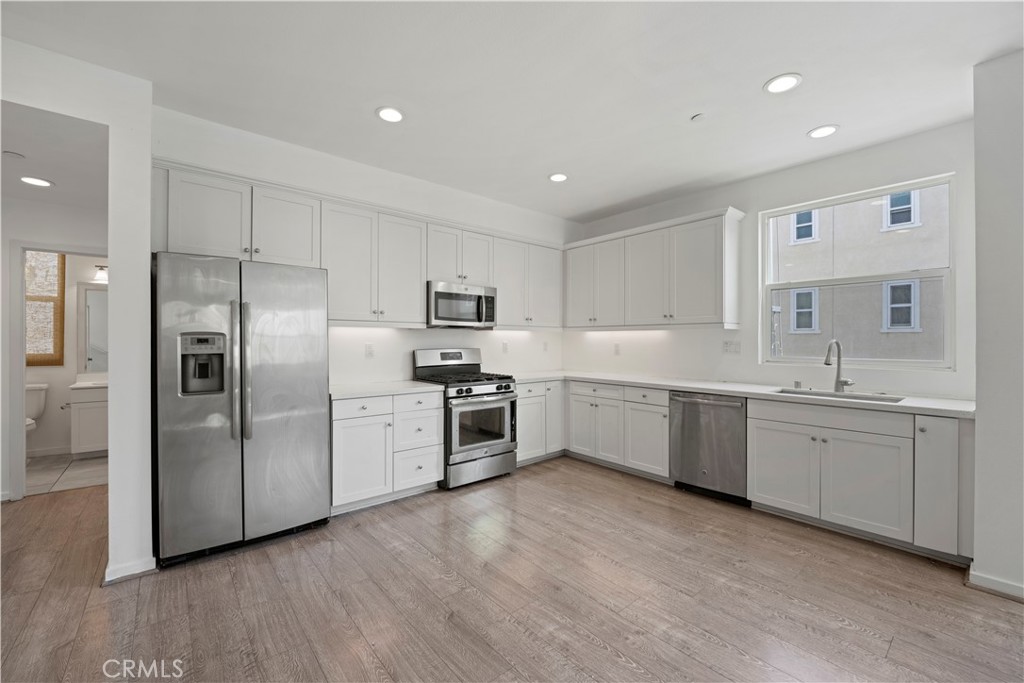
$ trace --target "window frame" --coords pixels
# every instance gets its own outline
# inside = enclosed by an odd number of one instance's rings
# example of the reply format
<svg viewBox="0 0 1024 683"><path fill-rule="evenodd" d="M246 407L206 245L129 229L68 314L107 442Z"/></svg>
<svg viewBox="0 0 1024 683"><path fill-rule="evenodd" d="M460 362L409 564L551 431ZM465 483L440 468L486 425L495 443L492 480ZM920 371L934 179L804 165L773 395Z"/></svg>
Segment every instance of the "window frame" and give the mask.
<svg viewBox="0 0 1024 683"><path fill-rule="evenodd" d="M29 302L42 302L54 304L53 336L52 343L53 352L48 354L39 354L25 353L25 365L32 367L55 367L64 365L64 331L66 284L66 256L62 253L57 253L58 263L58 271L57 294L53 296L29 294L25 285L24 307L27 312ZM27 265L27 259L23 259L22 272L22 278L25 279L25 269ZM27 315L25 328L26 340L28 334ZM55 253L32 249L32 251L43 253Z"/></svg>
<svg viewBox="0 0 1024 683"><path fill-rule="evenodd" d="M806 212L806 210L793 213L793 221L790 228L790 246L815 242L820 241L818 230L818 213L817 209L810 209L811 219L810 225L812 232L811 236L806 238L798 238L797 231L798 226L807 225L804 223L797 223L796 214Z"/></svg>
<svg viewBox="0 0 1024 683"><path fill-rule="evenodd" d="M887 193L884 197L883 206L883 223L881 228L881 232L889 232L920 227L922 226L920 219L920 201L918 188ZM892 194L896 194L909 191L911 199L910 207L911 211L911 221L908 223L891 224L892 213L892 208L890 204Z"/></svg>
<svg viewBox="0 0 1024 683"><path fill-rule="evenodd" d="M807 287L809 288L790 289L790 311L791 311L789 331L790 334L820 334L819 317L819 287ZM812 315L812 327L807 329L797 328L797 312L810 310ZM796 296L801 293L810 293L812 297L811 309L797 309Z"/></svg>
<svg viewBox="0 0 1024 683"><path fill-rule="evenodd" d="M759 250L759 324L758 335L760 365L804 366L820 364L820 357L797 356L771 357L772 299L776 290L801 289L849 284L880 283L886 281L941 278L944 309L943 312L943 360L843 358L848 367L893 369L898 368L951 372L956 371L956 323L955 286L957 265L952 222L957 213L957 173L948 172L904 182L836 195L759 212L758 246ZM809 279L772 282L774 275L772 258L773 240L771 233L771 220L800 211L821 209L843 203L882 197L902 191L923 189L943 184L948 186L951 227L948 232L949 266L945 268L889 273L858 277Z"/></svg>
<svg viewBox="0 0 1024 683"><path fill-rule="evenodd" d="M919 333L923 331L920 325L920 279L887 280L882 282L882 326L880 331L884 333ZM911 326L891 326L891 310L894 306L903 307L909 307L911 311ZM911 285L911 302L907 304L892 304L891 299L891 290L893 286Z"/></svg>

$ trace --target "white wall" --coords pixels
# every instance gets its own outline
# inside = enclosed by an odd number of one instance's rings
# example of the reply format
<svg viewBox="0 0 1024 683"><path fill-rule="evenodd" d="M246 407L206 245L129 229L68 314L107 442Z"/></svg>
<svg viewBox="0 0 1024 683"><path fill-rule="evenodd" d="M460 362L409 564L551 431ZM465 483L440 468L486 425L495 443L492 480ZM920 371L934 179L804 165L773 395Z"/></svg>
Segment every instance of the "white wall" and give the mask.
<svg viewBox="0 0 1024 683"><path fill-rule="evenodd" d="M109 417L118 427L110 430L108 506L109 511L107 580L153 568L151 513L150 407L149 250L152 85L148 82L5 38L2 44L2 99L103 124L109 126L108 226L107 239L110 268L109 301L112 363L109 374ZM24 448L24 426L12 431L12 415L23 411L24 368L10 363L23 349L24 340L9 334L3 337L3 378L6 391L3 403L4 452L15 453ZM25 476L10 469L5 473L9 479ZM18 288L3 295L21 295ZM8 288L11 280L5 278L1 286Z"/></svg>
<svg viewBox="0 0 1024 683"><path fill-rule="evenodd" d="M634 210L569 230L573 241L729 206L747 212L740 229L740 331L699 327L662 331L599 332L565 331L564 366L569 369L662 374L667 376L787 385L797 379L814 388L831 385L835 369L820 365L771 365L758 363L759 281L758 212L948 172L956 172L950 209L956 286L955 371L852 368L845 374L857 382L857 389L964 398L973 398L975 377L974 258L974 187L973 124L968 121ZM724 354L722 341L740 341L740 354ZM614 343L619 342L621 355L614 355Z"/></svg>
<svg viewBox="0 0 1024 683"><path fill-rule="evenodd" d="M463 191L381 169L159 107L153 107L153 153L154 157L368 203L384 208L405 211L470 227L478 227L560 245L564 242L568 230L576 225L570 221L503 203Z"/></svg>
<svg viewBox="0 0 1024 683"><path fill-rule="evenodd" d="M484 371L518 373L561 369L562 365L562 330L532 331L484 331L445 329L409 329L367 328L332 326L329 332L330 382L347 384L411 379L413 374L413 350L422 348L481 347ZM373 358L366 358L366 344L373 345Z"/></svg>
<svg viewBox="0 0 1024 683"><path fill-rule="evenodd" d="M62 366L34 366L26 368L26 383L48 383L44 413L37 421L36 429L27 434L27 456L70 453L71 441L70 411L61 409L71 398L70 386L78 380L78 312L77 301L80 283L90 281L96 273L96 264L106 264L106 259L94 256L82 256L68 254L65 261L64 362Z"/></svg>
<svg viewBox="0 0 1024 683"><path fill-rule="evenodd" d="M1021 134L1024 121L1024 52L1018 52L975 66L975 151L977 182L977 256L979 264L977 283L978 367L975 474L976 492L974 549L976 557L969 576L972 583L1024 598L1024 419L1024 278L1021 271L1024 260L1024 145Z"/></svg>

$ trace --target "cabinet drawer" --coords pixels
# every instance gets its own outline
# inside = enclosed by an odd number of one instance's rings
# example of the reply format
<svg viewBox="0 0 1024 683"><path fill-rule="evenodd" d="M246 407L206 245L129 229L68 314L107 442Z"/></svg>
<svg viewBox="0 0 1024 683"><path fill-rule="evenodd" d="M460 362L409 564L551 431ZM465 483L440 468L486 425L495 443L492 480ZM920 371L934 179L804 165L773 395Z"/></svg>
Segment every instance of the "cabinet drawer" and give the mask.
<svg viewBox="0 0 1024 683"><path fill-rule="evenodd" d="M572 394L588 396L596 398L623 399L623 387L619 385L614 385L583 382L570 382L570 393Z"/></svg>
<svg viewBox="0 0 1024 683"><path fill-rule="evenodd" d="M397 413L411 411L426 410L443 408L443 391L438 391L434 392L425 392L410 394L394 395L394 412Z"/></svg>
<svg viewBox="0 0 1024 683"><path fill-rule="evenodd" d="M746 417L800 425L831 428L906 438L914 438L914 416L910 414L839 407L813 405L778 401L748 400Z"/></svg>
<svg viewBox="0 0 1024 683"><path fill-rule="evenodd" d="M394 481L393 490L397 491L416 486L436 482L442 478L441 473L442 449L441 445L435 445L394 454Z"/></svg>
<svg viewBox="0 0 1024 683"><path fill-rule="evenodd" d="M394 425L394 451L400 451L443 443L443 410L437 409L436 410L414 411L395 414Z"/></svg>
<svg viewBox="0 0 1024 683"><path fill-rule="evenodd" d="M360 417L388 414L393 412L393 403L392 396L372 397L338 400L332 402L332 418L336 420Z"/></svg>
<svg viewBox="0 0 1024 683"><path fill-rule="evenodd" d="M669 406L669 393L664 390L657 390L628 386L624 388L624 398L627 401L665 407Z"/></svg>
<svg viewBox="0 0 1024 683"><path fill-rule="evenodd" d="M520 399L534 397L544 396L546 392L545 389L545 382L533 382L529 383L518 383L516 386L516 392Z"/></svg>

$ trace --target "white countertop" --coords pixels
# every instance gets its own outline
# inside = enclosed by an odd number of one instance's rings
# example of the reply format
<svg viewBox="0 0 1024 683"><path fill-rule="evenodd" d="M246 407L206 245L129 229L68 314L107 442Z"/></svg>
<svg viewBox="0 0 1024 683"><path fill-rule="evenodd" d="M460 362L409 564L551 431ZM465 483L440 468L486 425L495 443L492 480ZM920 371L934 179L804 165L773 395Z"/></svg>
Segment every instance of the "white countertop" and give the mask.
<svg viewBox="0 0 1024 683"><path fill-rule="evenodd" d="M513 373L518 384L543 381L569 380L623 384L675 391L692 391L805 404L827 405L888 412L897 412L971 419L975 418L975 401L939 398L913 397L909 396L899 403L878 403L869 401L819 396L779 394L779 386L638 375L574 371L568 370L525 373Z"/></svg>
<svg viewBox="0 0 1024 683"><path fill-rule="evenodd" d="M329 388L330 396L332 400L351 398L390 395L435 392L440 392L444 391L444 386L439 384L408 380L404 381L376 382L345 384L332 384Z"/></svg>
<svg viewBox="0 0 1024 683"><path fill-rule="evenodd" d="M79 381L74 384L70 385L69 389L73 391L75 390L94 389L108 389L108 382L105 380L96 380L94 381Z"/></svg>

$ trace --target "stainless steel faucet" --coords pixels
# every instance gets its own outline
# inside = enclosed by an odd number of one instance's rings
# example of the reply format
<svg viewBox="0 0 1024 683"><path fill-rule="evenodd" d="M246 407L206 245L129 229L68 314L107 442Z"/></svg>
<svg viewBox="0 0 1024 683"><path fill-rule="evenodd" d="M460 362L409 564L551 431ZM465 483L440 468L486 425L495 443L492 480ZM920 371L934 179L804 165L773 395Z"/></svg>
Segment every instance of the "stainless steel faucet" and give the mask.
<svg viewBox="0 0 1024 683"><path fill-rule="evenodd" d="M839 393L844 392L845 388L854 385L855 381L842 377L842 347L840 343L837 339L831 339L828 344L826 355L824 360L824 364L830 366L833 364L832 357L834 347L836 354L836 376L834 386L834 392Z"/></svg>

